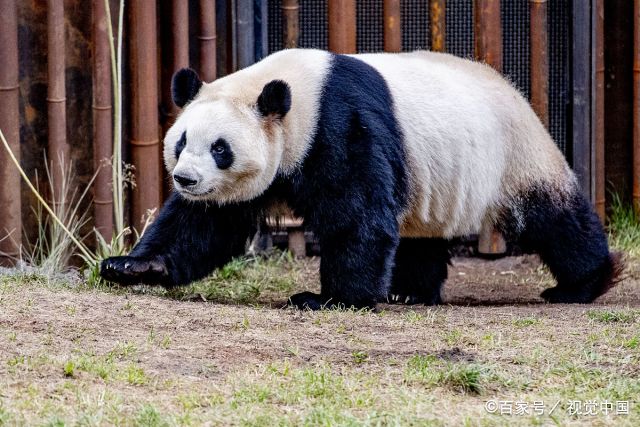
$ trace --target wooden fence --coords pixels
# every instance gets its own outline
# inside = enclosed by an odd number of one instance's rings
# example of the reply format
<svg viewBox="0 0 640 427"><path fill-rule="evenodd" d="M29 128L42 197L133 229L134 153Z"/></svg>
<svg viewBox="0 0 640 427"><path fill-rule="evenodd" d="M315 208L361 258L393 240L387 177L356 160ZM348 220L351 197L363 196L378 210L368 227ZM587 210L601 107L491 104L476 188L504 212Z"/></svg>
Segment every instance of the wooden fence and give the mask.
<svg viewBox="0 0 640 427"><path fill-rule="evenodd" d="M225 3L225 16L215 16L222 3L211 0L185 1L128 0L125 15L125 85L127 89L125 128L127 159L135 166L136 188L130 192L130 223L138 227L145 211L159 206L169 190L168 180L164 179L161 157L161 136L179 112L170 99L170 78L177 69L188 66L196 68L205 81L251 64L253 56L245 53L253 50L255 34L250 30L256 6L253 1L239 0ZM69 39L73 35L65 18L68 13L87 17L85 12L64 10L65 5L85 8L88 2L76 1L49 0L36 7L41 15L46 9L46 120L47 154L53 164L53 186L59 190L62 181L55 163L83 160L83 155L76 155L69 138L75 129L70 129L66 91L69 81L65 60ZM102 162L112 156L113 123L112 68L109 52L109 35L104 0L92 0L90 9L91 25L90 38L79 55L91 59L92 105L92 143L87 147L93 154L93 166L83 168L97 170ZM19 76L22 58L28 56L29 43L23 44L19 36L19 11L34 12L15 0L0 0L1 17L0 50L3 66L0 70L0 126L15 154L26 154L20 143L21 123L30 120L28 108L20 100L22 80ZM604 218L605 207L604 128L604 41L603 36L604 0L593 0L594 10L574 5L573 13L590 20L595 12L595 110L593 126L581 130L578 124L574 132L595 132L595 145L574 148L573 158L594 163L586 170L594 170L586 179L595 182L595 202L599 215ZM528 0L530 5L531 103L544 124L549 124L549 62L547 20L548 0ZM16 257L20 246L23 223L30 199L22 194L18 174L8 160L6 153L0 149L0 233L12 236L0 242L0 253ZM475 55L501 72L503 61L503 40L499 0L474 0ZM354 53L356 49L356 0L328 0L329 49L338 53ZM640 1L635 0L634 95L634 118L633 199L636 206L640 206ZM95 227L109 237L114 230L111 197L111 171L106 168L100 171L94 185ZM384 50L390 52L402 51L401 0L383 0ZM445 52L447 0L429 0L431 49ZM282 0L285 47L296 47L300 34L299 9L305 5L297 0ZM583 69L578 66L589 59L575 58L574 73ZM118 1L109 0L112 14L116 15ZM195 45L197 63L189 63ZM574 108L584 107L576 97L574 92ZM221 71L216 68L222 61L226 69ZM572 42L577 43L588 39L577 37ZM238 52L231 61L229 51ZM27 167L35 162L24 160Z"/></svg>

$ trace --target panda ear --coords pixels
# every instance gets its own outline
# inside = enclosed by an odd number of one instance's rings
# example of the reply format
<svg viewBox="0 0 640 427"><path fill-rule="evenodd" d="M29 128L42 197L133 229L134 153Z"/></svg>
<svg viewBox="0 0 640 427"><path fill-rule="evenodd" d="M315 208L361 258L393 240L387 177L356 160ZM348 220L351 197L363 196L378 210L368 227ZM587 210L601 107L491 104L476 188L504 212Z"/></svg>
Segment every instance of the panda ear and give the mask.
<svg viewBox="0 0 640 427"><path fill-rule="evenodd" d="M175 73L172 79L172 95L174 104L181 108L195 97L202 86L203 83L196 72L192 69L188 68L183 68Z"/></svg>
<svg viewBox="0 0 640 427"><path fill-rule="evenodd" d="M265 85L257 101L257 108L261 115L265 117L270 116L274 116L279 119L281 119L289 112L291 105L291 92L288 84L281 80L273 80Z"/></svg>

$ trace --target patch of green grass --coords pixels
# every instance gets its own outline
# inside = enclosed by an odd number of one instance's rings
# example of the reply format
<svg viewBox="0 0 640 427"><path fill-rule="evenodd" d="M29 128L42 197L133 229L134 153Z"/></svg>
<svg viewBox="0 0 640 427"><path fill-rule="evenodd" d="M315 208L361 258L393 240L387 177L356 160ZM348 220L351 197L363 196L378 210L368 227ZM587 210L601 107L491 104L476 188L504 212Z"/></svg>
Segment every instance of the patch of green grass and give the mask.
<svg viewBox="0 0 640 427"><path fill-rule="evenodd" d="M146 405L139 409L133 421L133 425L137 427L157 427L168 426L169 424L162 416L158 410L151 405Z"/></svg>
<svg viewBox="0 0 640 427"><path fill-rule="evenodd" d="M513 321L514 326L521 328L530 326L535 325L540 323L540 320L535 318L524 318L520 319L517 319Z"/></svg>
<svg viewBox="0 0 640 427"><path fill-rule="evenodd" d="M139 367L134 364L129 364L125 371L125 376L128 383L132 385L143 385L147 383L148 379L143 369Z"/></svg>
<svg viewBox="0 0 640 427"><path fill-rule="evenodd" d="M489 369L480 365L459 362L455 363L443 361L432 355L414 355L408 360L406 376L408 381L416 381L422 384L432 387L445 387L461 393L480 394L484 389L483 385L493 379L489 374Z"/></svg>
<svg viewBox="0 0 640 427"><path fill-rule="evenodd" d="M300 266L289 252L275 252L268 256L252 256L234 259L223 267L217 270L210 276L187 287L177 288L166 291L166 295L172 298L183 299L202 299L216 302L250 304L258 302L259 298L266 294L281 299L288 297L295 287L300 275Z"/></svg>
<svg viewBox="0 0 640 427"><path fill-rule="evenodd" d="M612 247L618 250L622 250L632 257L640 257L640 221L635 214L631 205L624 203L618 194L612 194L611 212L608 224L609 236L609 240Z"/></svg>
<svg viewBox="0 0 640 427"><path fill-rule="evenodd" d="M589 310L587 313L587 317L591 320L603 323L633 323L638 316L637 312L629 310Z"/></svg>
<svg viewBox="0 0 640 427"><path fill-rule="evenodd" d="M632 338L625 342L623 346L628 349L638 349L640 346L640 338L637 336L632 337Z"/></svg>

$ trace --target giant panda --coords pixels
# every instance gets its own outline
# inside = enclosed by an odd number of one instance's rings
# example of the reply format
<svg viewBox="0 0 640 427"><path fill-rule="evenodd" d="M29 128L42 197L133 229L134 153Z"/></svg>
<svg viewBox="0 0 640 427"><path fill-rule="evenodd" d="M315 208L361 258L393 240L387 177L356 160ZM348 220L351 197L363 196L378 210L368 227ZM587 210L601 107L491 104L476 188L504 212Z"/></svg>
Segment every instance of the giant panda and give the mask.
<svg viewBox="0 0 640 427"><path fill-rule="evenodd" d="M620 259L609 251L606 235L596 214L581 193L571 169L525 98L505 79L487 65L435 52L341 55L319 50L293 49L276 52L256 64L210 83L202 83L195 72L186 68L173 75L173 101L184 109L164 138L164 161L175 188L159 215L129 255L104 259L100 272L105 279L123 284L143 283L168 287L190 283L242 254L259 218L285 203L319 239L321 246L321 294L306 292L291 296L290 305L314 310L332 306L374 307L377 302L390 300L410 303L439 304L450 258L447 240L478 232L482 227L493 226L528 251L538 253L558 283L540 295L551 303L589 303L608 290L620 272Z"/></svg>

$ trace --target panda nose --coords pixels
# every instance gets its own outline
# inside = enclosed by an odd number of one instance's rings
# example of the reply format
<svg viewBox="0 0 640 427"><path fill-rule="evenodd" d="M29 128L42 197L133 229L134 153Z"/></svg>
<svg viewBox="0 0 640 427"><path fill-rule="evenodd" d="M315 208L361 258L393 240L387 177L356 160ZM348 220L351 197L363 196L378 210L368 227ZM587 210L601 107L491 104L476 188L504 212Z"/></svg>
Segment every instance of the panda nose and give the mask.
<svg viewBox="0 0 640 427"><path fill-rule="evenodd" d="M184 187L189 187L195 185L198 181L190 177L174 174L173 179L179 184Z"/></svg>

